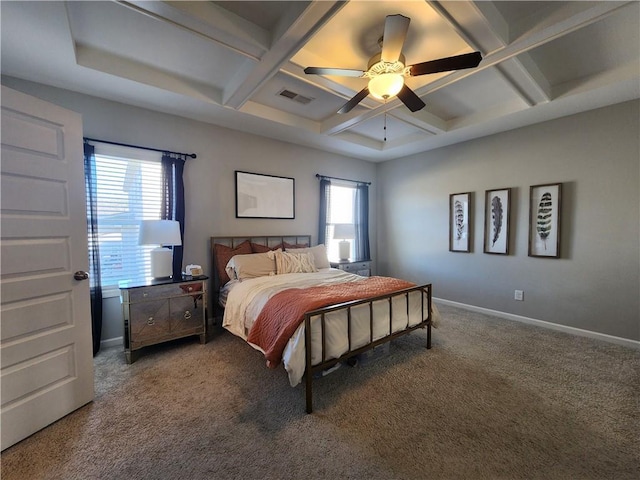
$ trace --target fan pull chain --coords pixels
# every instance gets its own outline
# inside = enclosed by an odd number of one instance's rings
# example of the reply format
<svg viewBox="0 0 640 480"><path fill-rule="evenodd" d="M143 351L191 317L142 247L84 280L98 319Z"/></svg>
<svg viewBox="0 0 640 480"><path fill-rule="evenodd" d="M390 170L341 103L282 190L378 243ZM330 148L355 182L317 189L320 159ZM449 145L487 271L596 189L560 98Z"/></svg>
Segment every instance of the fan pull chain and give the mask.
<svg viewBox="0 0 640 480"><path fill-rule="evenodd" d="M384 118L384 142L388 141L387 140L387 114L385 109ZM384 101L385 107L387 99L385 97Z"/></svg>
<svg viewBox="0 0 640 480"><path fill-rule="evenodd" d="M384 142L388 141L387 140L387 124L386 126L387 115L385 111L384 118Z"/></svg>

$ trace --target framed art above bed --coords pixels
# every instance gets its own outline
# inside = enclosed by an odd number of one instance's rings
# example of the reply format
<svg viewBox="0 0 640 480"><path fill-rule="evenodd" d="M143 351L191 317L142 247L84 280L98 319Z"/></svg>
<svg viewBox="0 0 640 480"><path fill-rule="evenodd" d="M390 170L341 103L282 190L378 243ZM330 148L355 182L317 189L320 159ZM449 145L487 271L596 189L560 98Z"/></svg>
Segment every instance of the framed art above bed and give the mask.
<svg viewBox="0 0 640 480"><path fill-rule="evenodd" d="M295 179L290 177L284 177L239 171L235 171L236 207L236 218L256 218L295 219Z"/></svg>

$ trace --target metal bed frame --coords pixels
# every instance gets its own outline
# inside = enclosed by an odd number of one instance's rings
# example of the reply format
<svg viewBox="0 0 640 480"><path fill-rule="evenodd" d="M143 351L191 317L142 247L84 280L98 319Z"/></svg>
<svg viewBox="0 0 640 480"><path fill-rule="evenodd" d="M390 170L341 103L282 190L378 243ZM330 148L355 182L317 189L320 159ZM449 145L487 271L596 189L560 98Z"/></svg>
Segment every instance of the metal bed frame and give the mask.
<svg viewBox="0 0 640 480"><path fill-rule="evenodd" d="M385 343L407 334L418 328L427 328L427 349L431 349L431 339L432 317L431 311L432 301L432 287L430 283L401 290L388 294L332 305L305 313L305 387L306 413L313 413L313 383L314 373L320 372L352 357L363 353ZM212 290L215 296L213 305L219 306L218 299L220 285L218 277L214 244L220 244L234 248L247 240L253 243L273 247L286 242L298 245L305 244L311 247L311 235L285 235L275 236L218 237L211 237L211 250L213 270L212 278L214 284ZM325 329L326 313L341 311L346 311L347 319L348 351L338 358L326 359L325 352ZM407 317L409 313L409 299L411 292L421 292L421 321L400 331L393 332L393 312L392 303L394 298L404 297L406 303ZM351 340L352 321L351 309L361 305L369 305L370 342L362 347L352 349ZM387 300L389 307L389 319L388 334L376 340L373 339L373 326L374 320L373 303ZM321 323L321 330L322 362L312 366L311 320L317 317Z"/></svg>

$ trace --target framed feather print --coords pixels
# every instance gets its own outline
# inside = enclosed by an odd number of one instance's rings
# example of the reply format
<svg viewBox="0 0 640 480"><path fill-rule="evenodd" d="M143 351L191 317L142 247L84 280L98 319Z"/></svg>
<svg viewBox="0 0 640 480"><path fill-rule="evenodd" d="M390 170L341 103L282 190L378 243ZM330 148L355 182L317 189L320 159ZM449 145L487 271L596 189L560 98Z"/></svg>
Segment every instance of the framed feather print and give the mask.
<svg viewBox="0 0 640 480"><path fill-rule="evenodd" d="M508 254L509 246L510 206L511 188L502 188L504 189L488 190L485 193L485 210L484 233L484 253L495 254Z"/></svg>
<svg viewBox="0 0 640 480"><path fill-rule="evenodd" d="M471 238L470 218L471 206L471 192L463 193L451 194L449 202L449 251L456 252L470 252Z"/></svg>
<svg viewBox="0 0 640 480"><path fill-rule="evenodd" d="M560 227L561 197L562 183L555 184L537 185L530 187L529 226L529 248L528 255L534 257L541 257L560 258Z"/></svg>

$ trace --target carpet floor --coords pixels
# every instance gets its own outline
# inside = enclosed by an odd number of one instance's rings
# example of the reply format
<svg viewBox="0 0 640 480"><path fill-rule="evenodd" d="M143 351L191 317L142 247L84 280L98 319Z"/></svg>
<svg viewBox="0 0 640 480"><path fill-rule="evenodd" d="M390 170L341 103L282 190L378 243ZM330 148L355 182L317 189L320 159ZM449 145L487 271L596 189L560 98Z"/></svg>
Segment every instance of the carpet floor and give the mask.
<svg viewBox="0 0 640 480"><path fill-rule="evenodd" d="M391 343L390 353L366 365L342 368L314 382L314 414L305 415L303 387L290 388L284 369L267 369L261 354L227 332L216 329L207 345L200 345L195 337L148 348L131 366L126 364L122 348L103 349L95 359L95 401L1 453L1 479L305 479L506 479L640 479L640 351L442 305L442 325L433 332L433 348L426 351L426 333L420 330Z"/></svg>

